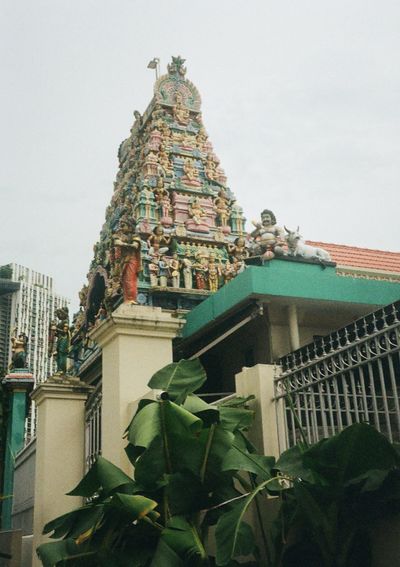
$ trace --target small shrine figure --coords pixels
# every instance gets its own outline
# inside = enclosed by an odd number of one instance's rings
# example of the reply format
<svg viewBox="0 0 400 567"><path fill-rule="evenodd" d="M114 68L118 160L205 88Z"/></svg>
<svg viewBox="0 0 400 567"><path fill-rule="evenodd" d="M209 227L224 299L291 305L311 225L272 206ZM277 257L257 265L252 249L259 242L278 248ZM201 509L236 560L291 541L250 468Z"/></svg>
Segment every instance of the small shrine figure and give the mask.
<svg viewBox="0 0 400 567"><path fill-rule="evenodd" d="M58 324L55 320L51 322L49 334L49 356L55 355L57 370L56 374L65 374L67 370L67 362L71 341L71 335L69 327L69 318L68 307L57 309L55 314L58 319Z"/></svg>
<svg viewBox="0 0 400 567"><path fill-rule="evenodd" d="M88 287L85 283L79 292L80 306L85 307L86 307L88 291Z"/></svg>
<svg viewBox="0 0 400 567"><path fill-rule="evenodd" d="M249 252L246 246L246 241L244 237L240 236L235 239L234 244L228 244L228 250L231 255L232 256L240 261L244 261L245 259L249 257Z"/></svg>
<svg viewBox="0 0 400 567"><path fill-rule="evenodd" d="M158 285L159 271L159 255L155 253L150 256L150 260L148 265L150 284L153 288L154 287Z"/></svg>
<svg viewBox="0 0 400 567"><path fill-rule="evenodd" d="M157 175L158 163L157 155L152 151L150 151L147 155L144 161L143 168L143 172L145 176L153 176Z"/></svg>
<svg viewBox="0 0 400 567"><path fill-rule="evenodd" d="M149 150L157 152L159 149L160 145L162 141L162 135L160 131L156 128L150 133L150 134L147 146Z"/></svg>
<svg viewBox="0 0 400 567"><path fill-rule="evenodd" d="M208 264L208 280L209 290L212 292L216 292L219 287L219 280L221 273L221 268L216 263L216 259L214 254L210 254Z"/></svg>
<svg viewBox="0 0 400 567"><path fill-rule="evenodd" d="M161 247L166 247L165 251L167 251L169 246L171 242L172 237L165 235L163 225L157 225L153 230L153 231L147 242L148 242L149 250L150 254L159 253Z"/></svg>
<svg viewBox="0 0 400 567"><path fill-rule="evenodd" d="M190 252L186 252L185 256L182 260L182 271L185 289L192 289L193 287L193 274L192 267L193 269L193 264L190 258Z"/></svg>
<svg viewBox="0 0 400 567"><path fill-rule="evenodd" d="M232 269L234 276L235 276L243 272L246 268L244 261L238 260L239 259L234 257L233 260L232 265Z"/></svg>
<svg viewBox="0 0 400 567"><path fill-rule="evenodd" d="M109 282L105 291L105 304L108 310L110 311L114 308L114 304L118 297L122 294L122 290L121 286L120 277L118 274L114 274Z"/></svg>
<svg viewBox="0 0 400 567"><path fill-rule="evenodd" d="M283 246L285 245L285 235L283 229L276 224L276 218L272 211L265 209L261 214L261 223L257 223L253 221L253 225L257 228L250 234L253 239L252 248L252 255L261 255L266 259L271 259L275 257L275 255L282 255L284 252Z"/></svg>
<svg viewBox="0 0 400 567"><path fill-rule="evenodd" d="M183 98L181 93L177 92L175 99L176 102L173 108L173 117L177 123L185 126L188 125L190 117L190 113L188 109L184 107L183 102Z"/></svg>
<svg viewBox="0 0 400 567"><path fill-rule="evenodd" d="M184 174L181 179L184 184L190 186L196 187L200 187L201 183L198 178L199 174L198 170L195 166L193 160L189 158L186 158L183 166L183 170Z"/></svg>
<svg viewBox="0 0 400 567"><path fill-rule="evenodd" d="M235 274L233 267L229 260L227 260L223 269L222 273L224 280L225 284L232 280L234 278Z"/></svg>
<svg viewBox="0 0 400 567"><path fill-rule="evenodd" d="M179 256L175 253L171 259L169 261L169 266L171 279L171 283L173 288L179 288L180 286L180 271L179 273L180 263L178 257Z"/></svg>
<svg viewBox="0 0 400 567"><path fill-rule="evenodd" d="M218 193L218 197L214 201L214 207L217 214L217 218L219 226L223 227L227 227L229 221L230 213L230 209L229 205L230 205L228 196L225 190L221 189Z"/></svg>
<svg viewBox="0 0 400 567"><path fill-rule="evenodd" d="M12 357L11 362L10 369L21 369L26 368L27 351L28 343L28 338L25 333L21 333L17 335L17 329L14 330L14 335L11 339L12 347Z"/></svg>
<svg viewBox="0 0 400 567"><path fill-rule="evenodd" d="M245 220L243 216L243 211L242 207L238 205L235 200L231 205L231 218L230 216L232 231L241 234L244 232L244 224Z"/></svg>
<svg viewBox="0 0 400 567"><path fill-rule="evenodd" d="M196 224L202 224L202 219L207 216L207 215L205 211L201 205L198 197L194 197L190 202L189 210L189 214Z"/></svg>
<svg viewBox="0 0 400 567"><path fill-rule="evenodd" d="M100 305L99 309L95 317L95 325L99 324L107 318L107 310L106 310L104 302L103 301Z"/></svg>
<svg viewBox="0 0 400 567"><path fill-rule="evenodd" d="M68 354L70 349L70 345L71 337L68 322L65 322L59 332L58 331L56 350L56 354L57 374L65 374L67 370L67 362Z"/></svg>
<svg viewBox="0 0 400 567"><path fill-rule="evenodd" d="M208 157L206 163L204 167L205 174L208 179L213 181L216 180L217 176L216 169L216 164L213 160Z"/></svg>
<svg viewBox="0 0 400 567"><path fill-rule="evenodd" d="M200 255L199 261L193 265L195 278L196 282L196 288L200 290L205 290L206 286L208 270L208 262L206 256Z"/></svg>
<svg viewBox="0 0 400 567"><path fill-rule="evenodd" d="M207 139L207 135L204 129L205 128L200 128L198 133L196 137L196 145L197 147L200 152L204 152L205 142L206 144Z"/></svg>
<svg viewBox="0 0 400 567"><path fill-rule="evenodd" d="M139 218L154 219L155 217L155 200L153 191L149 187L145 185L140 191L139 196L137 207L137 215Z"/></svg>
<svg viewBox="0 0 400 567"><path fill-rule="evenodd" d="M140 237L135 234L136 223L131 219L121 219L120 223L119 230L114 236L114 246L120 249L120 273L124 302L127 303L136 303L137 293L137 281L138 275L141 270L141 253L140 255L141 244Z"/></svg>
<svg viewBox="0 0 400 567"><path fill-rule="evenodd" d="M168 283L168 279L170 274L169 263L166 257L165 256L161 256L158 262L159 272L159 278L160 286L163 287L167 287Z"/></svg>
<svg viewBox="0 0 400 567"><path fill-rule="evenodd" d="M167 153L164 151L160 151L159 156L159 167L162 174L167 177L173 175L173 167L171 163Z"/></svg>

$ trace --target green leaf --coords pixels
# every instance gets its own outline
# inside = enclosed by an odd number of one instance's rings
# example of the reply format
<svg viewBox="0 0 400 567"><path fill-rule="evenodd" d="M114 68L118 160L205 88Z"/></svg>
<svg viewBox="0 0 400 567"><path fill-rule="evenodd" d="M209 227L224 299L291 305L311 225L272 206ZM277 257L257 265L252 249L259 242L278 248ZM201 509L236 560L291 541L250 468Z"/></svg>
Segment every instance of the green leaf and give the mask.
<svg viewBox="0 0 400 567"><path fill-rule="evenodd" d="M141 519L157 507L157 502L141 495L129 495L117 493L112 496L109 506L119 510L129 517L130 521Z"/></svg>
<svg viewBox="0 0 400 567"><path fill-rule="evenodd" d="M175 516L168 522L167 526L163 531L161 535L161 540L183 560L185 565L208 565L208 557L198 533L194 525L182 516Z"/></svg>
<svg viewBox="0 0 400 567"><path fill-rule="evenodd" d="M105 494L107 495L117 488L129 484L134 486L134 481L120 469L105 458L99 456L97 460L89 471L75 488L67 494L69 495L87 497L93 496L99 489L103 489Z"/></svg>
<svg viewBox="0 0 400 567"><path fill-rule="evenodd" d="M183 405L184 409L185 409L200 418L206 426L210 425L219 421L219 412L218 408L207 403L196 395L191 394L187 396L187 397Z"/></svg>
<svg viewBox="0 0 400 567"><path fill-rule="evenodd" d="M183 359L176 363L172 363L166 366L154 374L147 385L153 389L160 389L168 392L169 396L178 404L183 403L188 395L199 389L206 380L207 376L203 367L198 359L188 360Z"/></svg>
<svg viewBox="0 0 400 567"><path fill-rule="evenodd" d="M232 432L249 428L252 425L254 417L254 411L250 410L240 407L239 408L227 406L219 406L220 418L220 422L223 428L227 430Z"/></svg>
<svg viewBox="0 0 400 567"><path fill-rule="evenodd" d="M253 473L259 476L262 482L271 478L272 478L272 474L271 470L275 464L275 458L255 454L247 452L237 445L233 445L225 457L222 464L222 470L242 471L241 470Z"/></svg>
<svg viewBox="0 0 400 567"><path fill-rule="evenodd" d="M44 567L55 567L59 562L70 558L74 556L81 555L83 552L82 548L75 543L73 539L67 539L59 541L47 543L40 545L37 549L37 555L42 562ZM94 554L94 552L88 552L87 557Z"/></svg>
<svg viewBox="0 0 400 567"><path fill-rule="evenodd" d="M193 433L199 432L202 427L202 421L184 408L170 401L162 401L146 405L131 423L128 435L128 440L132 445L141 447L148 448L154 438L163 434L161 407L163 405L165 423L165 427L167 431L171 430L176 432L189 430Z"/></svg>
<svg viewBox="0 0 400 567"><path fill-rule="evenodd" d="M237 557L250 555L253 551L255 546L254 537L251 527L243 520L246 511L252 499L248 497L238 504L231 510L220 517L217 524L215 533L217 546L216 559L216 566L223 566L228 565L231 560Z"/></svg>
<svg viewBox="0 0 400 567"><path fill-rule="evenodd" d="M179 557L174 550L170 548L168 544L161 538L160 538L155 554L151 563L150 567L184 567L184 563Z"/></svg>

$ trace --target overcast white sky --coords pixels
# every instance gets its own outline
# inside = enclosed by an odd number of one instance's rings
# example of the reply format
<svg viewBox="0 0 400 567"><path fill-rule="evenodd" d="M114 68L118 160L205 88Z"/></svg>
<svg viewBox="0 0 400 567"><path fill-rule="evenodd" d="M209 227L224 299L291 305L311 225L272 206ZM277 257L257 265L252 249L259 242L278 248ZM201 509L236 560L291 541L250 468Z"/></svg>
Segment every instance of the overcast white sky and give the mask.
<svg viewBox="0 0 400 567"><path fill-rule="evenodd" d="M263 208L272 208L281 224L298 226L308 239L399 251L400 109L400 4L398 0L212 0L112 0L2 0L0 20L0 114L1 118L0 141L0 264L14 261L55 277L56 291L76 301L77 291L82 286L111 195L117 168L117 148L129 132L135 108L143 113L152 95L154 72L147 69L148 60L158 55L164 72L172 54L187 58L188 77L202 92L204 123L234 191L248 219L256 219Z"/></svg>

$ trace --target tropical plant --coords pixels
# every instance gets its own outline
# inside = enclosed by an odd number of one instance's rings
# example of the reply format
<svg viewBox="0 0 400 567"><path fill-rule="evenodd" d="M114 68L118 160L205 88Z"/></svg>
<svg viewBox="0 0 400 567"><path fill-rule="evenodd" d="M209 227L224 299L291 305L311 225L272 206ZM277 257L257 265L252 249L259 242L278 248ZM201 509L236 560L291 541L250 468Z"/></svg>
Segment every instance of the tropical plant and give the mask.
<svg viewBox="0 0 400 567"><path fill-rule="evenodd" d="M215 406L206 403L194 394L205 381L206 375L199 361L181 361L159 370L150 380L149 387L162 392L157 400L143 399L127 430L127 454L134 467L134 480L101 456L71 494L85 498L86 505L47 524L43 531L58 541L41 545L37 552L45 567L58 565L123 567L248 566L288 567L301 565L305 567L368 567L368 560L356 563L365 551L359 544L371 524L390 509L397 510L399 474L397 453L389 442L372 428L362 424L352 426L337 436L310 447L299 445L284 452L277 463L274 458L257 454L245 434L253 419L253 412L246 407L249 399L235 398ZM276 519L266 527L264 512L271 505L279 505ZM258 541L250 524L250 509Z"/></svg>

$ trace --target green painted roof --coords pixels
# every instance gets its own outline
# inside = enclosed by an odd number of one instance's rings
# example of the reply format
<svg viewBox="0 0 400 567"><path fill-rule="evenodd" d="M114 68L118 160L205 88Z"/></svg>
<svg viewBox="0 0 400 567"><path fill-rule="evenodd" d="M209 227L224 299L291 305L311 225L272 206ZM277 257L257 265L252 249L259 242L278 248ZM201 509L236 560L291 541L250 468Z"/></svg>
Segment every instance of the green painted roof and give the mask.
<svg viewBox="0 0 400 567"><path fill-rule="evenodd" d="M196 333L203 327L252 297L274 297L328 301L343 303L364 304L374 306L386 305L400 299L400 282L393 282L341 276L337 275L334 267L330 266L324 267L320 265L286 261L276 259L262 266L248 266L245 271L204 301L187 315L187 320L182 332L183 338L187 338Z"/></svg>

